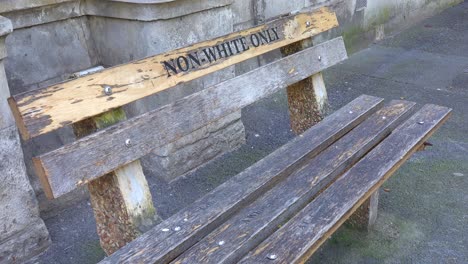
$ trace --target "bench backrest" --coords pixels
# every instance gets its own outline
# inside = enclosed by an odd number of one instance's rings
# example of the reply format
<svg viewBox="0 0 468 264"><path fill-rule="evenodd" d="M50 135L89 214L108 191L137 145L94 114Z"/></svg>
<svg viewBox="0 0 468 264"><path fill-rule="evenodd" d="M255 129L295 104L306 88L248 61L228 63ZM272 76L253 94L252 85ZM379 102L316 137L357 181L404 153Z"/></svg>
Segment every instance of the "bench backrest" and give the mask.
<svg viewBox="0 0 468 264"><path fill-rule="evenodd" d="M150 228L158 221L149 186L140 163L139 158L160 147L164 146L287 86L292 129L299 134L313 124L316 107L324 102L323 98L312 104L315 95L326 94L320 72L325 69L347 58L343 40L337 38L309 48L313 36L338 26L336 15L327 8L322 8L315 11L283 17L259 26L180 49L104 70L45 88L19 94L8 99L21 134L25 140L68 126L72 127L77 140L57 149L33 158L33 163L47 197L51 199L65 194L83 185L87 185L102 247L107 254L111 254ZM228 80L128 120L122 106L134 101L206 75L251 58L279 48L285 57L237 77Z"/></svg>
<svg viewBox="0 0 468 264"><path fill-rule="evenodd" d="M17 122L22 138L27 139L104 114L123 105L208 74L248 59L311 37L338 26L336 15L325 7L315 11L284 17L250 29L238 32L180 49L104 70L96 73L48 87L16 95L10 98L9 102ZM55 198L71 191L79 186L140 158L154 149L165 145L286 86L293 84L325 69L347 58L345 47L341 38L337 38L286 57L242 75L223 82L181 99L173 103L108 127L86 136L60 148L34 158L36 171L40 178L46 194L50 198Z"/></svg>

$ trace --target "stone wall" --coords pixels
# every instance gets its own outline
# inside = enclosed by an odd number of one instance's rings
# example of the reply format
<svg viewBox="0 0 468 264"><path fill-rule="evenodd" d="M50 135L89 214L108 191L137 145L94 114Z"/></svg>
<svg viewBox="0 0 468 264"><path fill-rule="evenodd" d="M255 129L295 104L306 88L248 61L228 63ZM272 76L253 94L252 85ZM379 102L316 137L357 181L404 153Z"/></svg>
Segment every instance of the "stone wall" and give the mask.
<svg viewBox="0 0 468 264"><path fill-rule="evenodd" d="M2 222L8 223L0 237L0 262L14 256L20 259L41 251L48 243L48 236L42 221L38 216L36 193L43 218L58 211L87 196L86 190L82 189L53 201L46 200L31 165L32 157L59 147L75 139L70 129L66 128L22 143L22 149L5 99L10 95L47 86L66 79L73 73L99 65L108 67L153 55L239 30L247 28L286 13L309 10L322 6L329 6L338 14L340 27L315 38L314 44L343 34L349 53L366 47L375 40L399 30L460 1L456 0L298 0L279 1L255 0L2 0L0 4L0 15L6 17L0 25L0 73L0 155L5 155L0 166L2 180L0 204L8 214L0 212ZM145 171L170 181L239 146L246 140L240 111L198 130L174 143L156 150L142 160ZM211 75L179 86L162 93L142 99L125 107L128 116L134 116L166 104L218 82L250 70L279 57L279 52L275 51ZM22 159L22 151L25 158L27 177ZM5 34L10 32L13 27L13 31L5 41ZM4 60L5 50L4 43L9 56Z"/></svg>
<svg viewBox="0 0 468 264"><path fill-rule="evenodd" d="M12 29L11 21L0 16L0 209L0 221L1 225L0 236L0 263L22 262L43 251L50 243L49 235L43 221L39 216L38 204L32 188L28 180L26 173L25 165L23 161L23 154L17 129L10 111L6 100L10 94L4 68L4 59L7 54L5 47L5 39Z"/></svg>

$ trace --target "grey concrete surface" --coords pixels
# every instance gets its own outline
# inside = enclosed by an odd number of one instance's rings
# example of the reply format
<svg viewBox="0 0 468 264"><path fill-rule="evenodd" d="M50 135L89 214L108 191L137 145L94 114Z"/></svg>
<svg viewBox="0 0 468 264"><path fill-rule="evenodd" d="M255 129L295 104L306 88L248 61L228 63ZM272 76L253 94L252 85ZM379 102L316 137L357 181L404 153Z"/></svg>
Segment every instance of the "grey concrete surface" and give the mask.
<svg viewBox="0 0 468 264"><path fill-rule="evenodd" d="M6 128L0 129L0 200L1 204L0 217L1 228L0 235L0 263L20 263L38 254L47 248L50 244L49 234L43 221L39 216L39 212L37 202L33 191L27 177L22 155L22 152L16 126L13 125Z"/></svg>
<svg viewBox="0 0 468 264"><path fill-rule="evenodd" d="M0 238L0 263L22 262L40 253L47 248L50 243L49 235L45 225L39 214L38 205L32 188L27 176L19 136L12 116L8 106L7 99L10 95L4 68L4 59L6 55L5 46L5 39L12 30L12 26L10 21L0 15L0 221L1 225Z"/></svg>
<svg viewBox="0 0 468 264"><path fill-rule="evenodd" d="M468 161L468 52L465 37L468 30L468 3L465 2L400 33L355 54L348 60L324 73L332 111L364 93L391 99L405 99L415 101L420 104L433 103L448 106L454 109L453 117L429 140L434 146L416 154L384 185L387 191L381 191L379 213L375 228L367 233L342 226L313 256L309 263L468 263ZM169 184L154 177L147 170L155 204L162 218L167 218L217 186L285 143L294 136L290 131L285 92L280 92L242 110L242 119L246 129L247 141L242 147ZM92 212L89 205L86 201L64 211L59 215L46 220L53 243L49 250L37 259L36 263L94 263L104 256L98 242Z"/></svg>

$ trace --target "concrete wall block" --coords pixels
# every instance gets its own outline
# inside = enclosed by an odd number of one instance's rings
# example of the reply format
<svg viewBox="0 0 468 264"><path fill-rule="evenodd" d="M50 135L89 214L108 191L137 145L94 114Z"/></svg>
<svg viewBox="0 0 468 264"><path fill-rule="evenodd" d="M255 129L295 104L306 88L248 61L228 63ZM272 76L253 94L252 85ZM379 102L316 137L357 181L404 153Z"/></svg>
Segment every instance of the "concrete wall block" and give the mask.
<svg viewBox="0 0 468 264"><path fill-rule="evenodd" d="M38 25L67 19L82 16L80 8L81 0L75 0L70 2L66 2L50 5L29 8L27 9L21 9L8 12L2 13L2 15L8 18L12 21L14 29L17 30L21 28L29 27Z"/></svg>
<svg viewBox="0 0 468 264"><path fill-rule="evenodd" d="M195 131L189 135L183 137L179 140L162 148L156 150L142 159L143 166L154 175L168 181L172 180L191 171L225 153L233 150L245 143L245 130L243 124L240 119L241 115L240 110L214 122L207 126Z"/></svg>
<svg viewBox="0 0 468 264"><path fill-rule="evenodd" d="M50 5L62 3L67 2L74 1L76 0L2 0L2 4L0 6L0 13L4 13L8 12L21 10Z"/></svg>
<svg viewBox="0 0 468 264"><path fill-rule="evenodd" d="M16 30L7 38L6 43L8 54L5 65L11 93L14 94L26 91L29 86L60 76L65 76L71 73L94 66L97 62L97 58L90 53L89 40L86 38L87 32L85 17L56 22L40 25L35 27Z"/></svg>
<svg viewBox="0 0 468 264"><path fill-rule="evenodd" d="M0 17L0 60L1 60L6 57L6 49L5 42L6 36L12 32L13 31L13 27L11 22L8 18L1 16Z"/></svg>
<svg viewBox="0 0 468 264"><path fill-rule="evenodd" d="M324 6L330 7L332 8L337 5L343 5L344 2L351 3L355 4L353 3L360 0L349 0L345 1L337 0L305 0L304 3L304 7L307 9L313 9L318 8Z"/></svg>
<svg viewBox="0 0 468 264"><path fill-rule="evenodd" d="M228 6L204 11L173 19L149 22L134 21L110 18L98 17L90 17L90 25L93 39L95 43L103 65L107 67L128 62L182 47L219 36L232 32L232 14Z"/></svg>
<svg viewBox="0 0 468 264"><path fill-rule="evenodd" d="M143 1L129 1L107 0L89 0L83 2L83 13L87 15L101 17L118 18L128 20L148 21L165 20L184 16L200 12L206 10L227 6L233 3L235 0L188 0L166 1Z"/></svg>
<svg viewBox="0 0 468 264"><path fill-rule="evenodd" d="M11 126L0 131L0 155L1 159L0 168L1 185L0 192L0 198L2 201L3 210L0 211L0 217L2 225L0 234L5 234L18 231L29 224L30 220L38 216L37 204L35 200L34 194L27 178L24 164L22 160L22 151L20 147L18 134L15 126Z"/></svg>
<svg viewBox="0 0 468 264"><path fill-rule="evenodd" d="M2 223L0 234L0 262L16 260L20 262L31 257L44 249L50 244L49 235L41 218L40 220L37 202L35 196L27 177L19 137L15 126L11 126L0 130L0 204L2 208L0 211L0 223Z"/></svg>
<svg viewBox="0 0 468 264"><path fill-rule="evenodd" d="M274 17L281 15L287 14L292 12L299 11L305 7L305 1L303 0L299 0L277 1L273 1L275 2L264 0L255 0L259 2L258 5L263 5L263 8L264 16L266 19Z"/></svg>
<svg viewBox="0 0 468 264"><path fill-rule="evenodd" d="M11 235L12 237L3 241L0 241L0 263L25 263L26 260L29 263L34 263L33 258L41 253L48 248L51 242L48 234L48 230L41 219L37 217L36 221L32 222L22 230L16 233Z"/></svg>
<svg viewBox="0 0 468 264"><path fill-rule="evenodd" d="M4 65L3 60L0 59L0 130L14 125L14 119L7 102L7 99L10 95L8 84L4 68ZM2 48L0 43L0 49Z"/></svg>
<svg viewBox="0 0 468 264"><path fill-rule="evenodd" d="M233 21L235 25L248 22L254 20L253 5L253 0L236 0L231 4L232 11L235 15L234 17L234 21Z"/></svg>

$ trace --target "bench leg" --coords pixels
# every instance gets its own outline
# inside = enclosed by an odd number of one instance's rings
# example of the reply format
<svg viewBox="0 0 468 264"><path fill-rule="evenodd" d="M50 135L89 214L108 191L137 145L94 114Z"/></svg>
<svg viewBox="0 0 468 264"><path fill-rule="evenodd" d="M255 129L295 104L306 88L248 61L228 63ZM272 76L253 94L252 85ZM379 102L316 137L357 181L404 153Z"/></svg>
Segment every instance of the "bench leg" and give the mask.
<svg viewBox="0 0 468 264"><path fill-rule="evenodd" d="M328 103L326 88L323 80L322 73L317 73L308 78L287 87L288 102L292 129L296 134L300 134L323 119ZM312 46L312 39L307 39L302 41L294 43L282 48L281 51L284 56L290 55L306 48ZM316 58L318 62L320 58Z"/></svg>
<svg viewBox="0 0 468 264"><path fill-rule="evenodd" d="M363 230L370 230L376 222L378 210L379 191L377 190L355 211L347 221L346 224L352 227Z"/></svg>
<svg viewBox="0 0 468 264"><path fill-rule="evenodd" d="M97 231L100 238L101 246L108 256L138 236L138 235L147 230L159 222L159 218L153 205L151 193L139 160L128 164L89 183L88 186L91 202L95 217L97 227ZM83 137L100 129L107 127L127 118L123 109L119 108L92 118L84 120L73 125L74 132L77 137Z"/></svg>
<svg viewBox="0 0 468 264"><path fill-rule="evenodd" d="M89 183L88 186L92 206L96 220L97 230L100 240L101 246L108 255L114 252L136 238L140 234L151 228L158 220L156 215L148 185L139 161L135 161Z"/></svg>

